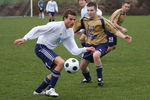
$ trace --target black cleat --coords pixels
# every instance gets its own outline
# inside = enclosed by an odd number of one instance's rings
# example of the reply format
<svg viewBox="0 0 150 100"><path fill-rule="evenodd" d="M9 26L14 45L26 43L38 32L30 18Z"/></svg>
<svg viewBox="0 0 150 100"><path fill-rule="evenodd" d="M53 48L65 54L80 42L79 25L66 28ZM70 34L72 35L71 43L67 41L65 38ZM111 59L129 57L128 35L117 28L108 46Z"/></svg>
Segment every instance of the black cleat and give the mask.
<svg viewBox="0 0 150 100"><path fill-rule="evenodd" d="M83 79L81 82L81 84L88 83L92 83L91 79L89 80Z"/></svg>
<svg viewBox="0 0 150 100"><path fill-rule="evenodd" d="M104 83L103 79L99 78L98 79L98 86L103 86L104 84Z"/></svg>

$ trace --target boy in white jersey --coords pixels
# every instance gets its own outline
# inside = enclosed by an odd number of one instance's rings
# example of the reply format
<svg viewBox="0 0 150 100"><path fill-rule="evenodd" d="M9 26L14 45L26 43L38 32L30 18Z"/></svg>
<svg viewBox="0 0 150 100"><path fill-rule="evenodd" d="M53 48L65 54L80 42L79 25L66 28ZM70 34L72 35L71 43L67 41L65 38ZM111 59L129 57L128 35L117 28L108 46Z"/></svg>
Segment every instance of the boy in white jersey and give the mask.
<svg viewBox="0 0 150 100"><path fill-rule="evenodd" d="M68 10L64 13L63 20L63 21L56 22L52 22L42 26L39 26L35 27L28 32L23 38L15 40L14 43L15 44L22 44L29 40L33 39L38 38L37 42L35 46L35 53L43 62L48 69L52 71L52 74L49 74L43 81L39 86L33 93L33 94L37 95L41 94L45 94L49 96L56 97L60 96L56 93L54 88L60 76L60 73L63 68L64 64L64 59L62 58L53 51L53 49L59 45L61 42L64 46L71 54L76 55L89 51L93 52L96 50L92 47L82 48L78 48L78 47L74 39L74 33L72 27L74 25L76 17L76 13L70 10ZM43 90L48 87L48 91L47 89L45 93Z"/></svg>
<svg viewBox="0 0 150 100"><path fill-rule="evenodd" d="M49 15L49 22L54 21L55 21L55 13L57 12L58 14L58 6L56 2L57 1L52 0L48 1L48 2L46 6L46 10Z"/></svg>

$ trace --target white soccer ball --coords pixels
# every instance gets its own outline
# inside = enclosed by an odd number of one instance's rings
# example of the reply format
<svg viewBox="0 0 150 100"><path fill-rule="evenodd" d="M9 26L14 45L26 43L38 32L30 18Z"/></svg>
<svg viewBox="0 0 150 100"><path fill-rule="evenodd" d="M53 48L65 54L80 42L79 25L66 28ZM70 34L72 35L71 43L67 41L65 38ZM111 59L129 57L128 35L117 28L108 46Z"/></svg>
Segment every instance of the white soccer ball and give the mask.
<svg viewBox="0 0 150 100"><path fill-rule="evenodd" d="M77 59L73 58L69 58L69 59L65 61L64 66L65 71L69 73L75 73L80 69L79 62Z"/></svg>

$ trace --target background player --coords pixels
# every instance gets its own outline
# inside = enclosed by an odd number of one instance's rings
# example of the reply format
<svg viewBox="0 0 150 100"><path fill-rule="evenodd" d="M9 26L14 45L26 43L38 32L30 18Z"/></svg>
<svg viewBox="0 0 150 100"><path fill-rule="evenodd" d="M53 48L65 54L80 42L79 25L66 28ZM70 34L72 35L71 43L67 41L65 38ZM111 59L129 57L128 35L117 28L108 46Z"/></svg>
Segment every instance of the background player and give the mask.
<svg viewBox="0 0 150 100"><path fill-rule="evenodd" d="M43 0L39 0L38 2L39 12L39 18L45 19L44 18L44 1Z"/></svg>
<svg viewBox="0 0 150 100"><path fill-rule="evenodd" d="M119 29L121 32L126 33L129 31L125 28L121 26L124 21L125 17L126 17L126 13L130 10L130 6L131 6L130 2L124 2L123 1L122 6L121 8L116 10L110 17L109 20L113 23L115 27ZM117 44L117 37L113 34L107 31L107 35L109 47L108 48L108 52L115 49Z"/></svg>
<svg viewBox="0 0 150 100"><path fill-rule="evenodd" d="M49 16L49 22L54 21L55 21L55 13L57 12L58 14L58 7L57 2L53 0L49 0L46 6L46 10Z"/></svg>

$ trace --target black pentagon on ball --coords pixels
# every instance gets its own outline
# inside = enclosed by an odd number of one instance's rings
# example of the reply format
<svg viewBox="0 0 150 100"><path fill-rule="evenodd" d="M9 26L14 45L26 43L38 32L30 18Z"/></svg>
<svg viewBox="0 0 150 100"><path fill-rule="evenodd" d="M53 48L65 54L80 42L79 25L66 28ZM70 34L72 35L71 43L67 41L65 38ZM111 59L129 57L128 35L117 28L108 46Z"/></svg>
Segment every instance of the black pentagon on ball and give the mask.
<svg viewBox="0 0 150 100"><path fill-rule="evenodd" d="M69 63L66 63L65 66L68 67L69 67Z"/></svg>
<svg viewBox="0 0 150 100"><path fill-rule="evenodd" d="M72 62L76 62L76 60L74 59L72 59Z"/></svg>
<svg viewBox="0 0 150 100"><path fill-rule="evenodd" d="M69 73L71 73L71 71L66 71Z"/></svg>
<svg viewBox="0 0 150 100"><path fill-rule="evenodd" d="M79 68L76 66L74 66L73 69L75 71Z"/></svg>

